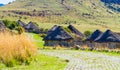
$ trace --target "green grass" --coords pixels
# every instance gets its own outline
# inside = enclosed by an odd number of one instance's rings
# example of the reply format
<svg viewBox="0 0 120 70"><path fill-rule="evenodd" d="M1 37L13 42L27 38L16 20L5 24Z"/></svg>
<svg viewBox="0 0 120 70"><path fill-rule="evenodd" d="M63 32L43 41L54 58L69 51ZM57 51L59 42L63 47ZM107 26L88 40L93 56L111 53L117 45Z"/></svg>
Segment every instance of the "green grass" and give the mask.
<svg viewBox="0 0 120 70"><path fill-rule="evenodd" d="M39 34L29 33L28 32L28 36L30 36L33 40L38 48L43 48L44 46L44 42L42 36L41 38Z"/></svg>
<svg viewBox="0 0 120 70"><path fill-rule="evenodd" d="M68 63L64 60L56 57L47 56L42 54L40 54L36 57L36 61L32 61L30 65L26 66L24 65L12 67L10 68L6 67L2 64L0 64L0 70L64 70L64 69L67 64Z"/></svg>
<svg viewBox="0 0 120 70"><path fill-rule="evenodd" d="M92 50L94 51L86 50L80 50L78 51L89 52L98 53L99 55L99 53L112 56L119 56L120 58L120 51L119 53L114 51L112 52L101 50L102 51Z"/></svg>

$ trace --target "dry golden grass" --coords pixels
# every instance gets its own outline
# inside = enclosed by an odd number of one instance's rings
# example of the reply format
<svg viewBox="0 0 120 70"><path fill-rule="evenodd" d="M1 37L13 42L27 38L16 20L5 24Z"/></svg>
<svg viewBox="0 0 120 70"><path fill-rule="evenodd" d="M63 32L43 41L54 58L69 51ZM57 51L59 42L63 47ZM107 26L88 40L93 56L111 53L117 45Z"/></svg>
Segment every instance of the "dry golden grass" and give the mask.
<svg viewBox="0 0 120 70"><path fill-rule="evenodd" d="M15 64L24 64L22 63L29 64L30 62L30 61L33 57L34 56L36 55L37 49L33 42L29 39L27 37L25 34L18 35L12 34L9 32L3 32L5 33L0 33L0 61L6 65L7 66L13 66Z"/></svg>
<svg viewBox="0 0 120 70"><path fill-rule="evenodd" d="M70 49L70 47L66 48L68 47L58 45L56 46L52 47L54 46L44 46L44 49L48 50L46 49L51 50L66 50Z"/></svg>
<svg viewBox="0 0 120 70"><path fill-rule="evenodd" d="M55 48L57 50L65 50L70 49L64 46L57 45Z"/></svg>

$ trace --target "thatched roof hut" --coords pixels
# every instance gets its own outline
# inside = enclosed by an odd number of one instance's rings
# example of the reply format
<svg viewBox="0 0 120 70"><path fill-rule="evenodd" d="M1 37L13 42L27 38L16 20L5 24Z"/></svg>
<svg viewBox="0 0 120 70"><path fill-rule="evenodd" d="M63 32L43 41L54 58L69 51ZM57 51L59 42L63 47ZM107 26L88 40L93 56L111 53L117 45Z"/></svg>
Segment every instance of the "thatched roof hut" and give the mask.
<svg viewBox="0 0 120 70"><path fill-rule="evenodd" d="M39 33L41 32L40 28L35 24L33 22L29 22L25 27L25 28L28 32L32 32Z"/></svg>
<svg viewBox="0 0 120 70"><path fill-rule="evenodd" d="M24 21L18 20L18 25L22 26L23 27L27 26L26 25L26 23L22 22Z"/></svg>
<svg viewBox="0 0 120 70"><path fill-rule="evenodd" d="M98 42L102 42L100 43L105 42L120 42L120 36L119 35L115 33L110 30L108 30L105 32L99 37L94 41Z"/></svg>
<svg viewBox="0 0 120 70"><path fill-rule="evenodd" d="M99 30L97 30L93 32L86 40L87 41L93 42L94 40L103 34L104 33Z"/></svg>
<svg viewBox="0 0 120 70"><path fill-rule="evenodd" d="M6 27L4 23L0 20L0 31L2 31L6 29Z"/></svg>
<svg viewBox="0 0 120 70"><path fill-rule="evenodd" d="M45 40L64 40L73 39L71 35L70 35L60 26L58 26L53 32L47 35L44 39Z"/></svg>
<svg viewBox="0 0 120 70"><path fill-rule="evenodd" d="M73 33L77 35L82 38L83 37L85 37L85 35L83 34L73 26L71 25L68 26L68 27L71 31Z"/></svg>
<svg viewBox="0 0 120 70"><path fill-rule="evenodd" d="M51 32L55 31L58 26L59 25L55 25L46 33L48 34L53 33Z"/></svg>
<svg viewBox="0 0 120 70"><path fill-rule="evenodd" d="M100 48L105 48L103 49L107 48L114 49L119 47L120 49L120 36L116 33L115 33L110 30L106 30L102 35L95 39L95 42L98 42L96 43L102 47Z"/></svg>
<svg viewBox="0 0 120 70"><path fill-rule="evenodd" d="M35 24L33 22L29 22L25 27L27 29L39 29L39 27Z"/></svg>
<svg viewBox="0 0 120 70"><path fill-rule="evenodd" d="M61 26L57 26L59 27L55 28L55 30L54 30L50 33L43 39L45 42L45 46L54 46L58 45L63 46L71 46L72 42L73 39L71 35L69 35Z"/></svg>

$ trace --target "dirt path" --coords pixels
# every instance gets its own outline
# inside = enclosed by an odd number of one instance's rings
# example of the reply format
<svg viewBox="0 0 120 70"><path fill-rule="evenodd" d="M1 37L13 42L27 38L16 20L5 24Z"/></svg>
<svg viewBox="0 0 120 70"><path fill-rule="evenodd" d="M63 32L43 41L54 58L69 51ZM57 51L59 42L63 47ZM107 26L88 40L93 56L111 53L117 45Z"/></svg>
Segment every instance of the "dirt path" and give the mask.
<svg viewBox="0 0 120 70"><path fill-rule="evenodd" d="M51 50L53 51L47 50L40 50L40 54L41 53L48 55L57 57L65 59L68 59L70 61L64 70L120 70L120 57L115 56L111 56L100 53L89 52L79 51L64 50Z"/></svg>

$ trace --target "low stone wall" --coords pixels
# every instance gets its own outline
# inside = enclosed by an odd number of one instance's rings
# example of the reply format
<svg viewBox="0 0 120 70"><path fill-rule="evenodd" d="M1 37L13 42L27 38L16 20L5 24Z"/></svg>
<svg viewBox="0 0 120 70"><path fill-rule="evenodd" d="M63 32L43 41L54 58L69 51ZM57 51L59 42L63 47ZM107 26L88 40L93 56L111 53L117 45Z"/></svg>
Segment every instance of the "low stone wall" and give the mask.
<svg viewBox="0 0 120 70"><path fill-rule="evenodd" d="M59 46L57 45L61 46L64 46L69 47L73 46L72 42L64 41L45 41L45 44L43 45L48 46Z"/></svg>
<svg viewBox="0 0 120 70"><path fill-rule="evenodd" d="M120 48L120 43L94 43L96 42L89 43L91 42L88 43L87 41L86 45L91 48L96 49L113 49Z"/></svg>

